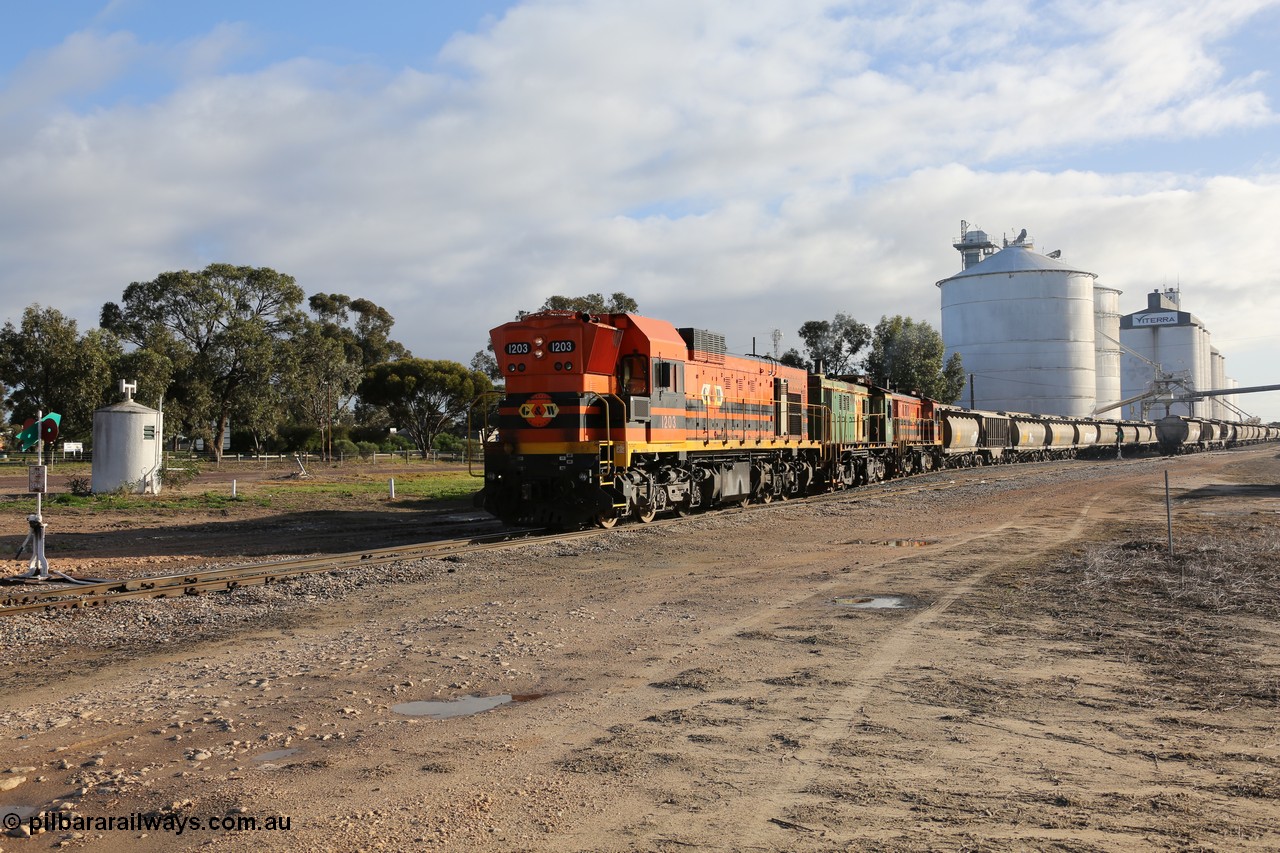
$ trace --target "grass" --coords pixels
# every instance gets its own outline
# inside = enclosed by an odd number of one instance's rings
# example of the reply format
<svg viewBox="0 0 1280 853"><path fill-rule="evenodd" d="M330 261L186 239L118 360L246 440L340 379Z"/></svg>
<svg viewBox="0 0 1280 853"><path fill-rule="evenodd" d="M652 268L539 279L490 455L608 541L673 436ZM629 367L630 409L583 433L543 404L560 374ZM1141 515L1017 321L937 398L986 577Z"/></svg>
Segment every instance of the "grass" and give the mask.
<svg viewBox="0 0 1280 853"><path fill-rule="evenodd" d="M1115 544L1090 544L1037 580L1031 592L1056 622L1058 638L1084 644L1095 653L1139 667L1150 677L1154 696L1176 699L1191 708L1218 709L1239 704L1280 705L1280 672L1257 659L1257 626L1273 624L1280 615L1280 529L1250 520L1218 519L1212 532L1188 532L1175 541L1175 555L1170 558L1165 541L1135 538Z"/></svg>
<svg viewBox="0 0 1280 853"><path fill-rule="evenodd" d="M106 511L202 510L223 510L241 506L269 507L279 511L341 509L375 503L416 506L426 503L467 500L479 489L482 481L463 471L433 468L425 465L382 470L377 473L340 468L312 470L310 477L303 479L262 479L237 481L235 498L231 494L231 483L202 483L198 476L191 485L181 488L164 488L159 496L116 492L81 497L62 492L45 495L45 506ZM16 508L25 511L34 510L34 497L24 496L15 501ZM390 500L390 481L394 477L396 500ZM259 472L249 468L245 477L256 476Z"/></svg>

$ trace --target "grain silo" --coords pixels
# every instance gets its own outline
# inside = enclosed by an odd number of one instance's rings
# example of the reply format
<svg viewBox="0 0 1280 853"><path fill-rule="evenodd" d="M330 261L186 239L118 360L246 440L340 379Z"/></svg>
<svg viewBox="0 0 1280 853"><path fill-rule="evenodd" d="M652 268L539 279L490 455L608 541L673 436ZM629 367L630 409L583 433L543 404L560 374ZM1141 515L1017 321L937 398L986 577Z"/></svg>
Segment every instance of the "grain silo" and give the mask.
<svg viewBox="0 0 1280 853"><path fill-rule="evenodd" d="M1123 292L1117 289L1095 284L1094 293L1095 355L1097 408L1106 410L1121 401L1121 361L1119 296ZM1107 417L1116 417L1113 412Z"/></svg>
<svg viewBox="0 0 1280 853"><path fill-rule="evenodd" d="M1181 309L1180 292L1173 289L1157 290L1148 294L1147 309L1121 317L1121 341L1128 351L1122 358L1122 395L1126 400L1150 390L1154 381L1161 379L1160 373L1190 390L1207 390L1213 388L1210 335L1197 317ZM1178 403L1167 407L1163 404L1153 404L1148 413L1149 418L1158 419L1168 414L1211 417L1211 403L1201 400L1193 403ZM1142 417L1141 408L1136 405L1126 408L1125 417Z"/></svg>
<svg viewBox="0 0 1280 853"><path fill-rule="evenodd" d="M1211 384L1213 389L1225 389L1230 387L1227 383L1225 368L1225 358L1214 346L1210 350L1212 368L1211 373ZM1219 419L1229 419L1229 414L1227 404L1228 400L1227 396L1217 396L1210 398L1212 417Z"/></svg>
<svg viewBox="0 0 1280 853"><path fill-rule="evenodd" d="M123 489L130 492L158 494L161 488L160 470L162 458L163 414L133 401L132 394L136 389L136 384L121 381L120 386L125 398L122 402L97 410L94 415L93 438L92 489L97 494Z"/></svg>
<svg viewBox="0 0 1280 853"><path fill-rule="evenodd" d="M972 235L981 233L986 246L985 232L970 232L963 222L961 239L954 244L967 261L972 257L977 260L954 276L936 283L941 291L942 332L947 354L960 353L965 371L973 376L973 405L980 409L1091 417L1097 401L1097 353L1095 349L1095 287L1096 275L1035 251L1024 230L1018 238L986 256L974 250Z"/></svg>

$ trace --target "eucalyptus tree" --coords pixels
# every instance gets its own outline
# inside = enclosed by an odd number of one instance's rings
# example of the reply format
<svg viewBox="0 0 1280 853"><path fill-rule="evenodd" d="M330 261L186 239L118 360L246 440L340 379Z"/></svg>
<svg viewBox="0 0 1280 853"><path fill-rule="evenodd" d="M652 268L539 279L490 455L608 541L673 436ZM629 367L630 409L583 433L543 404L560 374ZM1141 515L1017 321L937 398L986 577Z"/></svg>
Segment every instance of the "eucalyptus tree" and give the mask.
<svg viewBox="0 0 1280 853"><path fill-rule="evenodd" d="M109 400L113 365L123 349L113 334L94 328L81 335L75 321L55 309L34 304L25 308L20 323L7 322L0 330L0 381L5 389L4 403L18 422L42 412L57 411L61 416L61 430L65 435L81 437L91 433L94 411Z"/></svg>
<svg viewBox="0 0 1280 853"><path fill-rule="evenodd" d="M821 320L806 321L798 330L798 335L804 342L812 368L833 375L848 374L854 370L857 362L857 355L871 339L871 331L867 326L848 315L837 313L831 321Z"/></svg>
<svg viewBox="0 0 1280 853"><path fill-rule="evenodd" d="M343 338L328 334L322 322L308 321L302 332L293 338L289 345L289 362L287 379L282 385L290 418L295 423L315 426L319 429L326 454L330 452L334 424L350 418L350 407L364 374L360 348L351 349L345 348Z"/></svg>
<svg viewBox="0 0 1280 853"><path fill-rule="evenodd" d="M367 371L358 391L362 400L372 405L384 407L392 422L409 436L424 457L429 451L436 436L452 426L465 415L469 406L482 394L492 389L492 383L485 374L453 361L407 358L376 365Z"/></svg>
<svg viewBox="0 0 1280 853"><path fill-rule="evenodd" d="M380 363L410 357L411 352L402 344L390 337L395 321L391 313L368 299L351 297L340 293L317 293L308 298L308 306L314 315L294 342L296 369L290 388L290 413L297 422L317 425L327 452L330 447L334 425L357 414L365 420L376 419L378 414L373 407L361 403L354 414L352 409L365 371Z"/></svg>
<svg viewBox="0 0 1280 853"><path fill-rule="evenodd" d="M601 293L593 293L577 296L552 295L544 301L543 305L534 312L522 311L517 312L516 319L520 319L529 314L539 311L566 311L585 312L595 314L624 313L634 313L638 311L638 302L622 291L611 294L607 299Z"/></svg>
<svg viewBox="0 0 1280 853"><path fill-rule="evenodd" d="M956 401L962 393L965 375L960 355L955 353L944 363L945 348L942 337L929 323L896 315L882 318L873 332L871 349L866 359L867 373L878 383L906 392L918 392L922 395L948 403Z"/></svg>
<svg viewBox="0 0 1280 853"><path fill-rule="evenodd" d="M344 294L335 293L310 296L308 303L324 336L342 341L348 360L367 368L379 363L411 356L409 350L390 336L395 320L390 312L367 299L350 297Z"/></svg>
<svg viewBox="0 0 1280 853"><path fill-rule="evenodd" d="M141 349L149 349L168 359L174 371L166 395L170 417L176 416L189 435L207 438L215 456L219 458L229 423L234 419L260 425L274 395L273 388L287 368L287 339L302 329L305 316L299 307L305 294L292 277L268 268L214 263L203 270L166 272L151 281L131 283L124 291L122 304L106 303L101 312L101 326ZM270 413L278 420L280 411Z"/></svg>

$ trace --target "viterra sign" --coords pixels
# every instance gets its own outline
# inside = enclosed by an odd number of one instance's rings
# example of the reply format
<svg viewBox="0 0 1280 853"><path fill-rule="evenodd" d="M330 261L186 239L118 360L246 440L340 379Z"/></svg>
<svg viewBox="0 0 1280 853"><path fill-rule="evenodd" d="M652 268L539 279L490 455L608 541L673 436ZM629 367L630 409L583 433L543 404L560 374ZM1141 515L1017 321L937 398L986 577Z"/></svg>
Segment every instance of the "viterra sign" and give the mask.
<svg viewBox="0 0 1280 853"><path fill-rule="evenodd" d="M1164 312L1132 316L1132 322L1134 327L1167 325L1177 325L1179 322L1179 312Z"/></svg>

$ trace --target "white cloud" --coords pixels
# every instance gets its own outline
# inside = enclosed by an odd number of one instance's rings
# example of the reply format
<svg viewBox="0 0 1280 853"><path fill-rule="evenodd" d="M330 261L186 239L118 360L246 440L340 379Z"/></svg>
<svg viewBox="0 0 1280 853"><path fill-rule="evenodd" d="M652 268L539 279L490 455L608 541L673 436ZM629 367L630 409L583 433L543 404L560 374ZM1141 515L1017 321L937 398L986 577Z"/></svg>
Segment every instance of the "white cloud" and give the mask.
<svg viewBox="0 0 1280 853"><path fill-rule="evenodd" d="M30 110L48 108L64 98L77 96L96 91L108 85L124 72L138 52L138 45L132 34L120 32L103 35L87 32L78 32L72 34L55 48L29 57L12 72L8 84L0 93L0 116L10 120Z"/></svg>
<svg viewBox="0 0 1280 853"><path fill-rule="evenodd" d="M937 321L936 281L959 269L951 242L963 216L995 232L1028 227L1045 248L1059 248L1131 295L1181 278L1192 309L1211 325L1249 340L1278 309L1266 240L1249 239L1280 214L1278 178L1210 162L1195 175L1024 168L1142 140L1214 137L1276 123L1262 88L1267 57L1237 77L1226 73L1218 54L1257 11L1276 3L1055 2L1018 10L1005 3L658 2L637 4L564 1L521 5L480 33L453 38L435 69L382 69L292 58L231 75L217 70L257 50L250 26L228 25L178 44L140 44L130 33L73 34L57 49L29 59L0 89L0 117L23 116L0 135L0 283L14 317L38 293L87 323L131 281L219 260L272 266L295 275L309 292L343 291L385 304L399 319L397 333L418 354L467 359L493 325L555 293L626 290L651 314L726 331L740 348L780 327L792 345L799 322L845 310L869 322L897 312ZM164 95L73 110L74 98L141 69L158 69L171 84Z"/></svg>

